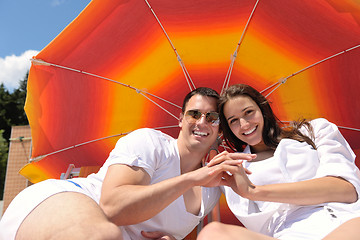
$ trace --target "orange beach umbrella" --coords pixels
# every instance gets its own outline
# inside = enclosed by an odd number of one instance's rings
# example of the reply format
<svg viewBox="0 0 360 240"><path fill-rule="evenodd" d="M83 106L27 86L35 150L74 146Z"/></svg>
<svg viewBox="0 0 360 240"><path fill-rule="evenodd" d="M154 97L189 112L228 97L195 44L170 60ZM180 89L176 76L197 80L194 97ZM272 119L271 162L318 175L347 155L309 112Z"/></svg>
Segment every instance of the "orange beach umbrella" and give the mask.
<svg viewBox="0 0 360 240"><path fill-rule="evenodd" d="M356 152L360 154L360 102L359 98L360 80L360 4L353 0L233 0L219 1L215 0L181 1L151 0L133 0L125 1L93 0L74 21L70 24L45 48L33 58L28 81L28 93L25 109L31 126L33 145L31 162L21 170L21 174L34 183L49 178L59 178L71 163L78 167L103 164L118 138L138 128L145 127L159 129L175 137L182 100L185 94L196 87L205 86L211 87L220 92L223 88L236 83L248 83L267 95L278 117L285 122L302 117L311 118L324 117L338 125Z"/></svg>

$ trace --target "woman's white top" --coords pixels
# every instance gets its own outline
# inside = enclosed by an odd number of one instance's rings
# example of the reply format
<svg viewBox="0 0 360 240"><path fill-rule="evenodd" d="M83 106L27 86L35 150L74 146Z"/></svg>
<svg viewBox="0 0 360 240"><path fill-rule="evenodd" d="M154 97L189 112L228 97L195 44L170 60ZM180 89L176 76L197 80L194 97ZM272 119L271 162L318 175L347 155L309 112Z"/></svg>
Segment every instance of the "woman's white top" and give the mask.
<svg viewBox="0 0 360 240"><path fill-rule="evenodd" d="M248 175L250 181L256 185L263 185L281 183L288 183L330 176L334 176L343 178L352 183L359 196L360 188L360 173L355 164L355 155L346 141L341 134L336 126L325 119L316 119L310 122L314 130L316 150L305 142L300 142L290 139L282 139L277 147L273 157L265 160L254 162L244 162L244 167L250 170L253 174ZM331 203L325 203L315 206L302 206L283 203L256 201L252 201L241 197L229 187L223 187L223 191L230 209L246 228L261 233L271 236L276 236L277 231L282 231L286 228L291 228L294 222L306 219L309 212L313 212L320 208L327 208L331 216L336 217L332 212L345 212L345 215L355 216L360 213L360 200L351 204L333 202ZM243 152L250 153L250 148L248 145ZM309 135L306 129L302 127L301 131L305 134ZM307 231L306 228L301 231Z"/></svg>

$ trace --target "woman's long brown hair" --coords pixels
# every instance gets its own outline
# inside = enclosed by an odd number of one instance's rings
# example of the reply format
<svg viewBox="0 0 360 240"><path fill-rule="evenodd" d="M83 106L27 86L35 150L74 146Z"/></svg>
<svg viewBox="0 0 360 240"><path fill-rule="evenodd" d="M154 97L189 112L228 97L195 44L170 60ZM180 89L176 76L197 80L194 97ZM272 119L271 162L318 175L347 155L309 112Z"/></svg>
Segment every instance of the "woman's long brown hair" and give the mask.
<svg viewBox="0 0 360 240"><path fill-rule="evenodd" d="M304 119L292 122L286 127L274 114L267 99L260 93L249 85L243 84L237 84L231 86L223 92L220 98L219 110L220 114L221 126L226 143L233 151L242 151L247 144L236 137L234 133L232 132L224 115L224 105L231 99L241 96L246 96L251 98L259 107L262 113L264 120L264 126L262 136L265 144L272 149L276 149L281 139L288 138L302 142L306 142L315 149L317 149L312 139L314 139L312 127L308 121ZM299 129L304 126L308 130L310 137L303 134Z"/></svg>

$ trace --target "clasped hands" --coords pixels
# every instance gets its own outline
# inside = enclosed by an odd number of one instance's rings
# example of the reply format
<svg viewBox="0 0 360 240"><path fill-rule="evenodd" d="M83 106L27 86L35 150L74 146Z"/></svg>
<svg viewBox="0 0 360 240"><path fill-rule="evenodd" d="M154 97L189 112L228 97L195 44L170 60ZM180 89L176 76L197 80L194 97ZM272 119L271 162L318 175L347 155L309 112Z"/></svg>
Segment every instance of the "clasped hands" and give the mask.
<svg viewBox="0 0 360 240"><path fill-rule="evenodd" d="M256 158L256 154L238 153L230 153L226 151L216 154L216 156L205 166L210 169L209 176L213 176L213 178L209 185L205 185L209 187L224 185L230 187L241 196L246 197L249 191L249 189L254 187L247 175L252 173L247 169L242 166L243 161L251 161Z"/></svg>
<svg viewBox="0 0 360 240"><path fill-rule="evenodd" d="M236 192L240 195L245 196L249 188L252 188L252 184L246 175L252 173L242 166L243 161L251 161L256 158L256 154L234 153L230 153L225 151L218 154L205 166L190 173L190 179L197 185L208 187L213 187L223 185L231 187ZM169 234L159 231L151 232L147 232L143 231L142 235L150 239L163 240L174 240L175 238Z"/></svg>

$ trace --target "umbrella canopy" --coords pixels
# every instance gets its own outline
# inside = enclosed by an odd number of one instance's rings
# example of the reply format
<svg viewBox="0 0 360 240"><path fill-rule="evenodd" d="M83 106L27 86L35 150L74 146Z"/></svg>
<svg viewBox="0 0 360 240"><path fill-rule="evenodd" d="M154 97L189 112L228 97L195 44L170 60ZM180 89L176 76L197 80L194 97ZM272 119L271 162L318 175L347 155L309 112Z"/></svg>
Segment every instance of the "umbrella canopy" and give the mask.
<svg viewBox="0 0 360 240"><path fill-rule="evenodd" d="M178 130L177 126L183 97L193 88L203 86L211 87L220 92L226 86L237 83L246 83L267 94L277 116L284 122L302 117L309 118L324 117L338 125L356 152L360 154L360 104L358 93L360 86L360 26L360 5L354 0L274 0L270 1L248 0L201 0L195 1L137 0L125 1L93 0L73 22L68 26L45 48L35 57L29 74L27 99L25 109L30 122L33 142L32 161L21 170L21 174L34 183L49 178L59 178L71 163L77 166L102 165L118 138L138 128L145 127L160 129L176 138Z"/></svg>

